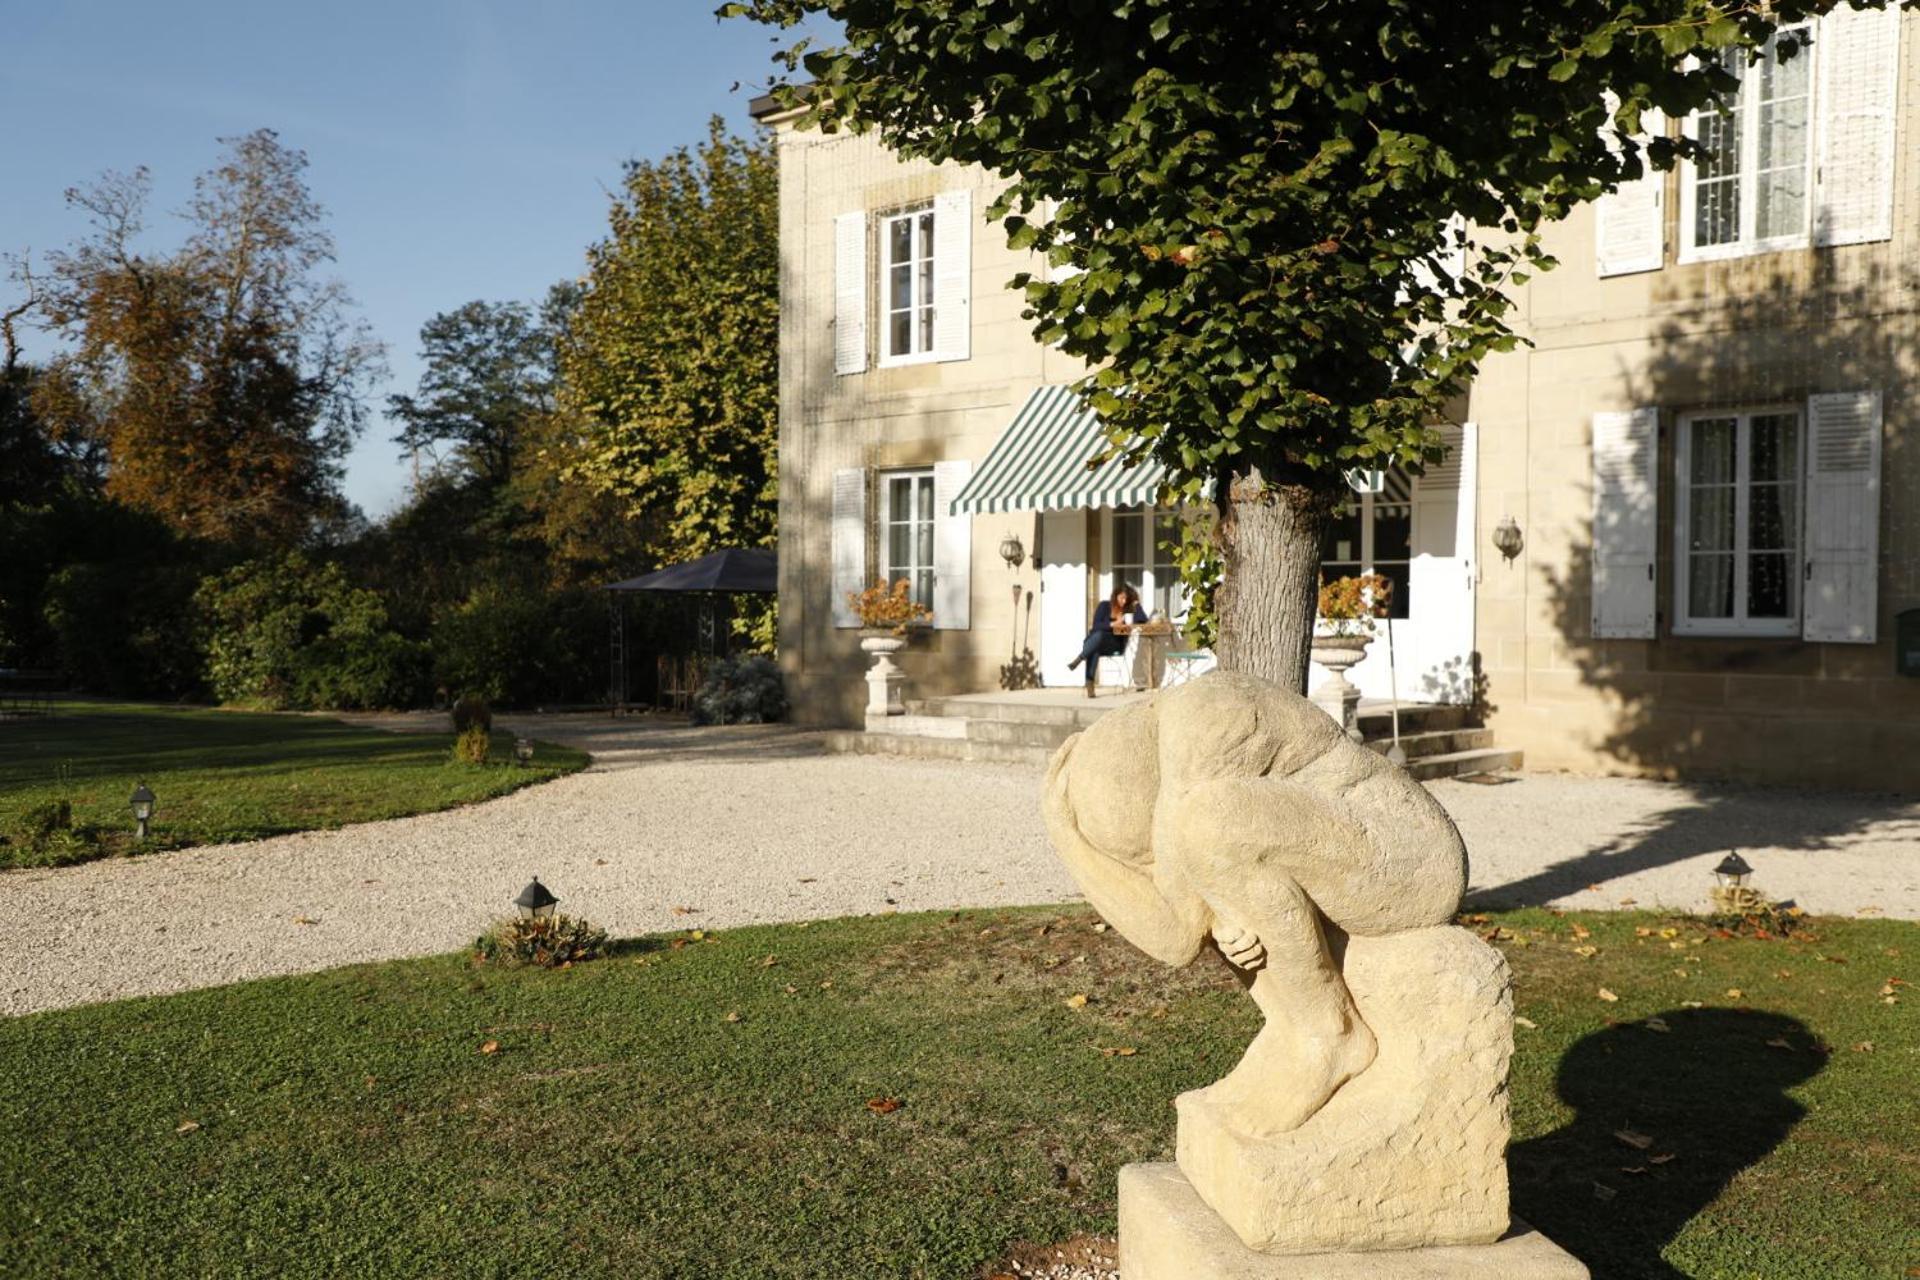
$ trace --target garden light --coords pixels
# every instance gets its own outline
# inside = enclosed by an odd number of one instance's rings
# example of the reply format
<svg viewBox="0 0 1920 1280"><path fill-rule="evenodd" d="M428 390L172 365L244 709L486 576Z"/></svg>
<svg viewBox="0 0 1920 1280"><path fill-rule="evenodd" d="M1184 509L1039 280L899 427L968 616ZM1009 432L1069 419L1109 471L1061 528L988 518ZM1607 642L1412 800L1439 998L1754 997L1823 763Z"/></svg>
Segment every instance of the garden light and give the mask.
<svg viewBox="0 0 1920 1280"><path fill-rule="evenodd" d="M514 744L514 753L516 761L522 766L530 766L533 761L535 749L533 739L526 737L516 737Z"/></svg>
<svg viewBox="0 0 1920 1280"><path fill-rule="evenodd" d="M1506 561L1512 561L1524 547L1524 539L1518 524L1510 514L1502 518L1493 532L1492 538L1493 544Z"/></svg>
<svg viewBox="0 0 1920 1280"><path fill-rule="evenodd" d="M1727 855L1714 869L1714 873L1723 888L1740 888L1745 886L1754 869L1735 851L1730 851Z"/></svg>
<svg viewBox="0 0 1920 1280"><path fill-rule="evenodd" d="M999 553L1010 569L1017 571L1025 559L1025 548L1017 534L1010 533L1000 542Z"/></svg>
<svg viewBox="0 0 1920 1280"><path fill-rule="evenodd" d="M149 837L149 823L155 811L155 795L143 781L138 783L129 801L137 826L137 838L143 841Z"/></svg>
<svg viewBox="0 0 1920 1280"><path fill-rule="evenodd" d="M513 904L525 919L547 919L554 914L558 900L535 876L514 900Z"/></svg>

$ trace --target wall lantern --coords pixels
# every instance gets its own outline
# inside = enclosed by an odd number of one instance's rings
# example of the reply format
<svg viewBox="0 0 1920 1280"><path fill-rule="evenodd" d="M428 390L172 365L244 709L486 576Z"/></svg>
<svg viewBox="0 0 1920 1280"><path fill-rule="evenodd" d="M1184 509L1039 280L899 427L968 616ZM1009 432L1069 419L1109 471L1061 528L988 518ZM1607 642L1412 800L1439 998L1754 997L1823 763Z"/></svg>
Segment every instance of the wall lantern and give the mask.
<svg viewBox="0 0 1920 1280"><path fill-rule="evenodd" d="M1745 887L1753 869L1736 851L1730 851L1727 855L1714 869L1714 873L1721 887L1733 889Z"/></svg>
<svg viewBox="0 0 1920 1280"><path fill-rule="evenodd" d="M536 875L512 902L523 918L538 920L547 919L553 916L558 900L546 887L542 885Z"/></svg>
<svg viewBox="0 0 1920 1280"><path fill-rule="evenodd" d="M528 737L521 736L515 738L513 750L516 761L521 766L526 767L532 764L535 750L534 741Z"/></svg>
<svg viewBox="0 0 1920 1280"><path fill-rule="evenodd" d="M149 823L155 811L155 795L143 781L138 783L130 798L129 804L137 824L137 838L143 841L149 837Z"/></svg>
<svg viewBox="0 0 1920 1280"><path fill-rule="evenodd" d="M1502 518L1493 532L1492 540L1495 547L1507 561L1511 561L1520 553L1524 546L1524 539L1521 530L1511 514Z"/></svg>
<svg viewBox="0 0 1920 1280"><path fill-rule="evenodd" d="M1024 561L1026 552L1023 544L1017 534L1010 533L1000 542L999 553L1010 569L1017 571Z"/></svg>

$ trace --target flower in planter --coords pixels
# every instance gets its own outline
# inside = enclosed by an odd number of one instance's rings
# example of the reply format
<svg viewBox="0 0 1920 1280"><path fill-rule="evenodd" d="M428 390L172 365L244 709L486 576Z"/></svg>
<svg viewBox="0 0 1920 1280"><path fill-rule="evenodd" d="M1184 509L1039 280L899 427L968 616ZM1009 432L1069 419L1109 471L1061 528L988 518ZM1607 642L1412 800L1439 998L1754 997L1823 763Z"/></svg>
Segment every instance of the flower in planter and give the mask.
<svg viewBox="0 0 1920 1280"><path fill-rule="evenodd" d="M888 631L897 637L905 637L909 626L931 622L933 616L931 610L909 597L910 583L902 577L889 587L883 580L862 591L847 593L850 607L863 628Z"/></svg>
<svg viewBox="0 0 1920 1280"><path fill-rule="evenodd" d="M1383 576L1370 574L1330 579L1319 588L1317 614L1326 634L1337 636L1371 636L1374 619L1387 616L1393 592L1393 582Z"/></svg>

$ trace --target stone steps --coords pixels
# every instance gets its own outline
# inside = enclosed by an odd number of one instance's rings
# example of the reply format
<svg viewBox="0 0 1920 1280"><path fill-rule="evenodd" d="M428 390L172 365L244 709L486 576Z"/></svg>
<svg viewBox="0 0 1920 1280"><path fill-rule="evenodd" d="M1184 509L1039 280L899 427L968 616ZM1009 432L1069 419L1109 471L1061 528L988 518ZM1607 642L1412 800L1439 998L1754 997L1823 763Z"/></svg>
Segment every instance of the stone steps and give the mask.
<svg viewBox="0 0 1920 1280"><path fill-rule="evenodd" d="M871 719L867 730L831 730L824 738L828 751L925 759L981 761L1043 767L1061 744L1111 710L1136 700L1110 695L1085 701L957 697L908 700L906 715ZM1522 753L1496 748L1490 731L1471 723L1470 708L1402 702L1399 706L1401 742L1410 775L1420 780L1520 768ZM1392 704L1370 702L1357 710L1357 724L1368 747L1384 755L1392 745Z"/></svg>

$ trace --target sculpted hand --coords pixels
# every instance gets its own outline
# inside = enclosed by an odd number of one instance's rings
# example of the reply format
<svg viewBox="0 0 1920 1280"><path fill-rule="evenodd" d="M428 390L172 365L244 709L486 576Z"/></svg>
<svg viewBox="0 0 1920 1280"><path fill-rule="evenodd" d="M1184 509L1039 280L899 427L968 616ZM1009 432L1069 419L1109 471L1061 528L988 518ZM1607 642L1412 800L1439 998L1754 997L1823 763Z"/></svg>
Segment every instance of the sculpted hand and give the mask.
<svg viewBox="0 0 1920 1280"><path fill-rule="evenodd" d="M1224 956L1237 967L1249 970L1259 968L1264 962L1266 955L1264 947L1254 934L1224 922L1217 922L1213 931L1214 940Z"/></svg>

